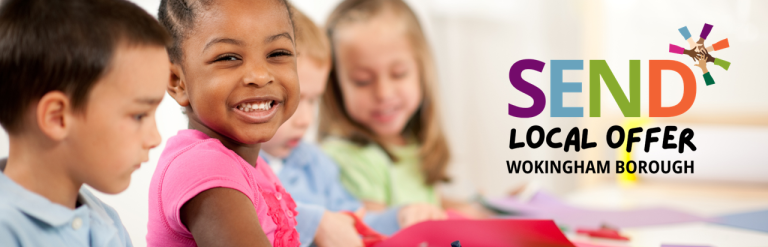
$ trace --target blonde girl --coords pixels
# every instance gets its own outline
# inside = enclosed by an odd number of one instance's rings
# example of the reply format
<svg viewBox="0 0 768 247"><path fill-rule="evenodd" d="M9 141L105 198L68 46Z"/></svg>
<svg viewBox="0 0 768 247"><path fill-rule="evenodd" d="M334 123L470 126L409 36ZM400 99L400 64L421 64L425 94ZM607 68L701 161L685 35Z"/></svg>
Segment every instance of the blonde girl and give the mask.
<svg viewBox="0 0 768 247"><path fill-rule="evenodd" d="M435 90L436 79L433 60L423 31L413 11L401 0L349 0L341 3L332 13L327 22L327 26L333 49L334 64L322 103L320 133L325 139L322 147L339 163L343 184L355 195L361 199L368 210L380 210L390 206L418 203L425 205L424 209L411 215L416 220L445 218L445 214L440 208L442 199L435 190L435 184L449 180L445 172L450 156L448 145L443 131L440 125Z"/></svg>

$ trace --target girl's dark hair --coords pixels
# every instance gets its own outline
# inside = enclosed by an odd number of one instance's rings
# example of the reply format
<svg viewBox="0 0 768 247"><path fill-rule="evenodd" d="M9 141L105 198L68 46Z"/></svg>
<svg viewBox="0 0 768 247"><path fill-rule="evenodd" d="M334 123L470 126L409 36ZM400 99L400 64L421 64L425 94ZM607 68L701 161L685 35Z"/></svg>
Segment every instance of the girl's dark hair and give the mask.
<svg viewBox="0 0 768 247"><path fill-rule="evenodd" d="M173 42L167 49L171 62L176 63L180 63L182 56L181 46L183 42L187 37L186 35L194 28L195 19L202 10L204 10L212 4L214 0L162 0L158 12L158 18L161 24L171 35ZM276 0L285 6L287 10L293 26L292 12L287 0Z"/></svg>
<svg viewBox="0 0 768 247"><path fill-rule="evenodd" d="M0 7L0 105L0 122L9 134L18 133L23 126L24 115L31 103L51 91L61 91L69 96L74 109L81 110L85 107L90 90L109 67L114 54L120 45L147 45L164 47L170 44L170 37L154 18L136 5L124 0L2 0Z"/></svg>

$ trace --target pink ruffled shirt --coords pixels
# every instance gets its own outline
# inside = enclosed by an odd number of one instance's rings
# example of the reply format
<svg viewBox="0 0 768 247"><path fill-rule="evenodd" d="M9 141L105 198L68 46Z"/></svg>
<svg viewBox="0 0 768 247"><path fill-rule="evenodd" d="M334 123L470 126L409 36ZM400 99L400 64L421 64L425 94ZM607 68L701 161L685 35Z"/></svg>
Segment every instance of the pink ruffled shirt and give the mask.
<svg viewBox="0 0 768 247"><path fill-rule="evenodd" d="M251 200L258 215L261 226L272 245L276 247L299 246L299 238L296 229L296 205L291 197L283 188L281 184L266 162L259 158L255 167L250 165L238 155L221 144L219 140L212 138L197 130L180 130L177 135L169 139L158 163L150 185L149 202L149 218L147 240L149 246L196 246L193 236L182 223L180 217L180 209L186 202L205 190L220 187L234 189L244 194Z"/></svg>

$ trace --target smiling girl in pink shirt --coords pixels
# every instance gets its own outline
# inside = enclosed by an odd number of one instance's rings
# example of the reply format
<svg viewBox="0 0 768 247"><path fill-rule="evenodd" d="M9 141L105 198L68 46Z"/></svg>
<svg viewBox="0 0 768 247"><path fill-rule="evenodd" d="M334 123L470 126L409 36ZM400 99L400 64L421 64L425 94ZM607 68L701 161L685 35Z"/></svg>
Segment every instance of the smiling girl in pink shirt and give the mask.
<svg viewBox="0 0 768 247"><path fill-rule="evenodd" d="M163 0L157 17L174 38L174 43L168 50L171 60L171 74L167 91L184 109L189 119L189 127L168 140L152 179L149 198L149 219L147 241L150 246L298 246L295 204L265 162L259 158L260 145L272 137L280 125L292 115L298 105L299 87L297 79L293 24L285 1L221 1Z"/></svg>

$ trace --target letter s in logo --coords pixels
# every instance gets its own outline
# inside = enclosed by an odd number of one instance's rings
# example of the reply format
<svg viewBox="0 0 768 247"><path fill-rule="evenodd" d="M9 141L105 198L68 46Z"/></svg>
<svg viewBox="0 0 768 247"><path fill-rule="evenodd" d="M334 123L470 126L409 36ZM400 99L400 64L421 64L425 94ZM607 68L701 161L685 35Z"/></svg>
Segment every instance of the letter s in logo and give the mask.
<svg viewBox="0 0 768 247"><path fill-rule="evenodd" d="M529 69L542 72L546 63L533 59L524 59L518 61L511 66L509 73L509 82L519 91L529 96L533 99L533 105L528 108L522 108L508 103L508 114L511 116L521 118L528 118L537 116L543 111L546 104L546 99L543 91L539 88L523 79L522 74L523 71Z"/></svg>

